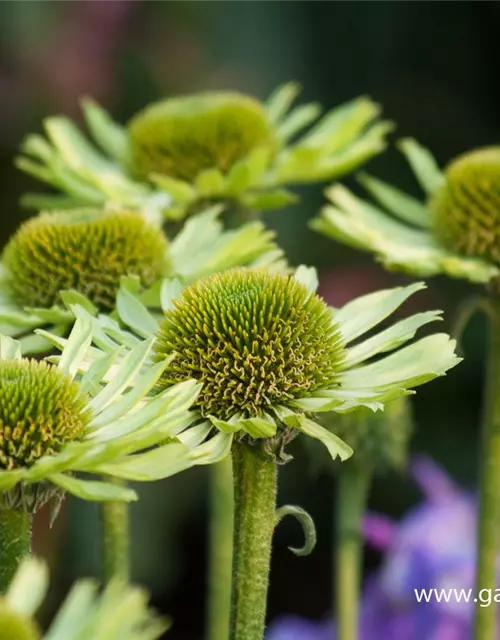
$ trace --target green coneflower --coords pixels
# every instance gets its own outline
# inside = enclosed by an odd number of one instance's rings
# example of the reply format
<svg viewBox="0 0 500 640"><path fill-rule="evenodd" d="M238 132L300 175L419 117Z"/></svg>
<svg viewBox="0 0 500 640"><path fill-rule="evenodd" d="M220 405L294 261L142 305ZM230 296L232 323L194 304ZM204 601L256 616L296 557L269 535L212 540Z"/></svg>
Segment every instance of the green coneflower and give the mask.
<svg viewBox="0 0 500 640"><path fill-rule="evenodd" d="M486 285L487 297L482 308L487 310L490 321L489 359L484 414L486 422L483 455L479 520L476 589L494 589L496 585L495 564L492 560L498 553L497 523L500 516L500 505L496 494L500 481L500 454L496 445L500 432L500 405L498 401L500 382L500 305L498 294L500 267L500 246L499 241L500 201L497 183L500 176L500 147L491 147L470 151L453 160L442 172L430 153L412 140L404 140L401 145L426 195L424 203L378 179L364 175L360 181L382 208L359 199L339 184L326 192L332 204L325 207L313 224L316 230L357 248L372 252L388 268L421 276L443 274ZM486 608L476 604L475 640L492 640L496 631L497 618L495 606Z"/></svg>
<svg viewBox="0 0 500 640"><path fill-rule="evenodd" d="M52 501L56 511L66 490L85 500L108 501L129 501L135 499L135 492L113 483L112 478L149 481L169 476L195 464L206 464L218 460L226 445L217 438L205 441L209 433L198 428L189 430L192 418L189 410L196 398L200 386L192 379L152 397L146 396L162 374L164 364L142 369L152 350L152 340L141 342L116 363L122 349L98 359L90 366L91 324L81 318L76 322L68 340L46 334L63 349L56 365L22 358L19 343L0 334L0 591L7 584L23 555L29 553L32 515L47 501ZM110 481L84 480L73 476L74 471L108 476ZM78 380L74 376L81 367L88 371Z"/></svg>
<svg viewBox="0 0 500 640"><path fill-rule="evenodd" d="M170 625L168 620L160 616L148 606L148 593L141 588L129 585L119 581L113 581L100 593L96 581L88 579L80 580L72 586L70 592L61 605L47 631L43 633L36 621L35 616L47 594L49 583L48 569L45 563L35 558L25 558L9 585L5 596L0 599L0 640L154 640L160 638Z"/></svg>
<svg viewBox="0 0 500 640"><path fill-rule="evenodd" d="M272 152L276 145L271 124L263 105L253 98L233 92L210 92L165 100L148 106L131 120L129 124L131 163L141 177L146 178L154 172L193 182L201 171L214 168L225 173L257 147Z"/></svg>
<svg viewBox="0 0 500 640"><path fill-rule="evenodd" d="M423 325L439 318L439 311L414 315L365 340L359 338L386 318L423 284L379 292L357 299L341 309L331 309L315 294L316 278L315 271L302 267L294 274L285 275L261 269L234 269L208 277L183 289L166 280L162 300L164 317L159 323L133 295L123 296L117 308L119 318L130 330L93 318L105 351L146 338L149 332L157 336L153 361L167 364L159 382L160 389L191 377L204 384L196 402L199 428L212 428L227 441L233 457L235 516L235 550L233 576L231 639L262 639L272 537L276 522L276 465L289 459L284 447L300 432L324 442L332 457L349 458L352 449L313 419L316 412L345 412L364 407L375 410L446 371L460 360L454 355L454 342L445 334L433 335L399 349ZM90 316L84 308L76 310L77 315Z"/></svg>
<svg viewBox="0 0 500 640"><path fill-rule="evenodd" d="M111 312L115 307L118 290L123 286L132 287L135 292L141 291L151 307L159 306L161 277L165 275L189 282L207 274L239 265L260 265L284 268L283 254L274 241L274 234L258 222L249 223L234 231L224 231L219 218L222 209L214 207L192 217L172 240L168 240L162 230L148 222L137 212L108 212L97 210L78 210L43 214L24 223L5 247L0 268L0 330L6 334L21 338L24 353L44 352L48 347L47 341L29 332L40 327L48 327L51 331L63 334L69 330L73 317L66 307L69 301L82 296L93 306L104 312Z"/></svg>
<svg viewBox="0 0 500 640"><path fill-rule="evenodd" d="M392 124L378 121L380 107L368 98L362 97L333 109L321 117L321 107L314 103L292 106L300 90L298 83L289 83L275 90L265 103L236 92L211 92L170 98L143 108L125 128L113 121L106 111L88 99L82 102L83 111L94 145L85 138L73 122L63 117L48 118L45 122L46 137L30 134L23 144L17 166L37 179L49 184L59 192L55 195L29 194L22 199L24 205L40 209L53 209L90 205L137 208L149 219L178 219L194 212L206 201L230 203L238 211L280 208L296 200L297 196L288 189L289 185L328 180L348 173L385 149L385 138Z"/></svg>
<svg viewBox="0 0 500 640"><path fill-rule="evenodd" d="M138 213L122 212L104 215L97 211L81 210L76 212L61 212L41 215L24 223L9 242L3 253L3 265L9 271L11 288L16 299L23 306L48 308L59 302L61 291L73 289L89 298L92 303L102 310L112 309L121 278L127 275L136 276L143 287L148 287L160 277L168 274L168 241L161 230L149 224Z"/></svg>

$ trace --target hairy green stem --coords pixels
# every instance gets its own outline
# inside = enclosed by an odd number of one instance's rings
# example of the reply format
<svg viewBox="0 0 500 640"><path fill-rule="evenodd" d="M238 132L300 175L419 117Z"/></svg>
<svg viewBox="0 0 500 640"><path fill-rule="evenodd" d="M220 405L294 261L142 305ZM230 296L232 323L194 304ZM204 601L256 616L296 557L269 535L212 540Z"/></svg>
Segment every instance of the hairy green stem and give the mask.
<svg viewBox="0 0 500 640"><path fill-rule="evenodd" d="M231 600L231 587L233 544L233 529L234 507L232 461L230 456L211 467L210 505L209 560L209 586L207 608L207 640L219 640L228 638Z"/></svg>
<svg viewBox="0 0 500 640"><path fill-rule="evenodd" d="M115 577L129 582L130 574L129 505L125 502L112 502L102 502L101 507L101 518L103 549L103 564L104 580L109 581ZM108 476L105 481L122 486L126 484L124 480Z"/></svg>
<svg viewBox="0 0 500 640"><path fill-rule="evenodd" d="M0 592L5 593L20 563L25 556L31 554L31 532L32 516L21 510L14 510L6 509L0 511Z"/></svg>
<svg viewBox="0 0 500 640"><path fill-rule="evenodd" d="M497 586L497 555L499 550L500 502L500 301L490 301L489 349L487 353L486 386L484 402L484 416L481 464L480 493L477 544L476 593L486 588L493 595ZM474 640L495 640L497 624L497 607L493 599L490 606L481 606L481 598L478 597L475 607L474 632Z"/></svg>
<svg viewBox="0 0 500 640"><path fill-rule="evenodd" d="M234 495L235 506L233 571L232 578L230 640L262 640L264 635L272 540L276 519L277 470L275 463L261 457L257 446L252 446L242 443L234 443L233 450Z"/></svg>
<svg viewBox="0 0 500 640"><path fill-rule="evenodd" d="M334 558L334 569L333 574L335 582L334 589L336 596L336 615L339 640L358 640L358 608L361 580L363 547L362 526L362 518L365 510L371 477L371 472L350 460L341 465L339 469L336 523L336 538L337 546Z"/></svg>

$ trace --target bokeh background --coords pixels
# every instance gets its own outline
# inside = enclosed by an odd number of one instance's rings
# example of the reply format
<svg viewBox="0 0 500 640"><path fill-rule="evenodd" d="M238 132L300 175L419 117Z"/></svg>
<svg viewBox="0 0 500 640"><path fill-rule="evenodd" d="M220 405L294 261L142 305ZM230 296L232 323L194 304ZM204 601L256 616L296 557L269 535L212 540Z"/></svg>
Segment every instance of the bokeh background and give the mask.
<svg viewBox="0 0 500 640"><path fill-rule="evenodd" d="M277 84L294 78L304 86L303 99L319 101L328 108L361 94L369 94L384 106L384 116L397 122L396 136L411 135L432 148L441 164L467 148L499 142L500 132L499 38L500 6L495 2L422 2L203 1L9 1L0 2L0 231L2 244L29 213L18 206L19 195L33 187L33 181L13 168L17 147L27 133L41 130L44 116L61 112L80 120L78 101L84 94L93 96L123 122L151 99L203 89L237 89L265 98ZM138 487L141 499L133 508L134 579L150 587L155 605L175 617L169 640L198 640L202 635L207 519L207 471L195 470L163 483ZM328 570L335 495L335 470L296 444L294 461L282 469L280 501L300 504L314 516L318 530L318 547L309 558L295 558L286 547L300 542L300 532L294 521L281 523L276 536L269 607L270 619L289 611L315 618L329 611L330 595ZM474 318L463 339L466 361L447 377L421 390L414 402L417 427L411 450L430 454L466 486L474 487L477 469L476 453L481 393L485 324ZM303 190L303 203L288 210L267 215L266 222L274 228L292 263L306 262L320 267L323 293L335 305L361 293L405 280L385 273L367 256L341 247L307 230L307 222L323 203L322 186ZM51 560L54 574L53 607L76 576L97 574L99 560L98 519L96 506L68 499L53 531L49 533L47 513L40 513L36 525L36 549ZM370 508L396 516L405 512L419 497L410 479L404 475L379 477L370 496ZM449 330L460 299L473 292L461 283L435 278L426 292L404 310L439 307L446 310L444 329ZM370 163L370 170L416 193L416 187L402 158L393 149ZM377 566L379 556L366 552L366 570Z"/></svg>

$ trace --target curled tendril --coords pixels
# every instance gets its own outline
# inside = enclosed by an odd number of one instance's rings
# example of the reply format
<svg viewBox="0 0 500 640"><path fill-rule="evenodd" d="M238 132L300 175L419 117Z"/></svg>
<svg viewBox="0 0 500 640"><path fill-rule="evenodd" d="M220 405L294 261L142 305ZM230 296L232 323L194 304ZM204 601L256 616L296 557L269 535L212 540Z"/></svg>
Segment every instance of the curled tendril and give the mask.
<svg viewBox="0 0 500 640"><path fill-rule="evenodd" d="M302 527L304 535L304 545L300 548L289 546L288 549L298 556L306 556L310 554L316 546L317 538L315 525L311 516L303 509L294 505L286 505L276 510L276 527L282 519L289 515L295 517Z"/></svg>

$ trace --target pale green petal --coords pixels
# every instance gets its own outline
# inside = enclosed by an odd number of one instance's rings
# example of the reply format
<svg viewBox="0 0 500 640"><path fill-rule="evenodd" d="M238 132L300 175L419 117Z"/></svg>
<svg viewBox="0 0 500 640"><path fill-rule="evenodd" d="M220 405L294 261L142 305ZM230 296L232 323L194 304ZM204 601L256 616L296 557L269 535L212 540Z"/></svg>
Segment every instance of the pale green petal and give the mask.
<svg viewBox="0 0 500 640"><path fill-rule="evenodd" d="M243 418L238 421L240 428L251 436L251 437L256 439L273 437L276 434L277 426L274 420L269 416L263 417Z"/></svg>
<svg viewBox="0 0 500 640"><path fill-rule="evenodd" d="M346 350L346 357L342 364L342 369L348 369L380 353L394 350L410 340L414 337L417 330L422 326L430 322L441 320L442 311L430 311L413 315L398 322L388 328L366 340Z"/></svg>
<svg viewBox="0 0 500 640"><path fill-rule="evenodd" d="M418 143L415 139L409 138L399 140L398 145L399 149L403 152L411 166L423 190L428 194L432 194L444 183L444 176L430 151Z"/></svg>
<svg viewBox="0 0 500 640"><path fill-rule="evenodd" d="M73 378L79 370L80 365L86 354L92 342L92 324L82 317L78 317L74 325L60 358L58 366L61 370L65 371L69 376Z"/></svg>
<svg viewBox="0 0 500 640"><path fill-rule="evenodd" d="M310 124L311 124L320 116L322 109L320 105L316 103L310 103L294 108L278 125L277 130L277 134L282 144L286 142Z"/></svg>
<svg viewBox="0 0 500 640"><path fill-rule="evenodd" d="M304 285L310 294L315 293L318 287L319 282L316 269L311 267L307 267L301 264L296 270L294 274L295 279L296 279Z"/></svg>
<svg viewBox="0 0 500 640"><path fill-rule="evenodd" d="M254 149L244 158L235 164L230 170L226 178L225 193L231 196L240 196L246 191L259 184L260 181L264 179L264 175L269 165L271 159L271 155L269 149L260 147Z"/></svg>
<svg viewBox="0 0 500 640"><path fill-rule="evenodd" d="M151 338L135 346L123 359L118 366L112 379L89 403L94 412L98 414L104 409L118 396L133 383L137 375L141 369L150 353L154 339Z"/></svg>
<svg viewBox="0 0 500 640"><path fill-rule="evenodd" d="M278 124L279 122L289 110L293 102L300 92L301 88L300 84L296 82L289 82L276 88L267 100L265 104L269 119L273 124Z"/></svg>
<svg viewBox="0 0 500 640"><path fill-rule="evenodd" d="M174 200L184 205L188 205L196 199L196 191L190 183L162 174L153 173L149 176L152 182L171 195Z"/></svg>
<svg viewBox="0 0 500 640"><path fill-rule="evenodd" d="M195 182L195 186L198 192L201 197L214 197L222 193L224 189L224 178L221 172L216 168L212 168L201 171L196 177Z"/></svg>
<svg viewBox="0 0 500 640"><path fill-rule="evenodd" d="M116 310L123 323L129 327L139 336L146 339L157 332L158 328L158 323L141 301L126 289L120 288L117 295L116 302Z"/></svg>
<svg viewBox="0 0 500 640"><path fill-rule="evenodd" d="M406 287L399 287L375 292L355 299L334 312L333 317L335 321L340 327L345 343L348 344L374 327L388 317L412 295L418 291L423 289L427 286L422 282L412 284Z"/></svg>
<svg viewBox="0 0 500 640"><path fill-rule="evenodd" d="M9 606L14 610L20 614L32 618L42 603L48 589L49 579L48 570L45 563L33 557L30 557L23 560L6 592L5 598Z"/></svg>
<svg viewBox="0 0 500 640"><path fill-rule="evenodd" d="M204 442L214 427L210 421L205 421L197 425L187 429L177 436L177 439L183 444L187 446L191 449L200 445Z"/></svg>
<svg viewBox="0 0 500 640"><path fill-rule="evenodd" d="M418 227L426 228L430 226L429 214L429 210L423 203L386 182L372 176L366 174L362 174L357 178L363 186L378 202L393 214L402 220Z"/></svg>
<svg viewBox="0 0 500 640"><path fill-rule="evenodd" d="M0 359L5 360L12 359L17 360L21 359L22 355L20 342L7 336L0 334Z"/></svg>
<svg viewBox="0 0 500 640"><path fill-rule="evenodd" d="M128 138L125 128L112 120L108 112L101 107L94 101L88 98L84 98L81 102L82 109L87 125L95 140L100 146L106 154L121 164L125 164L127 160Z"/></svg>
<svg viewBox="0 0 500 640"><path fill-rule="evenodd" d="M13 487L20 481L24 478L26 471L25 469L17 469L19 470L6 471L0 470L0 491L6 491Z"/></svg>
<svg viewBox="0 0 500 640"><path fill-rule="evenodd" d="M225 458L230 455L233 438L233 434L229 434L220 432L201 445L192 450L191 455L191 459L198 465L205 465L216 464Z"/></svg>
<svg viewBox="0 0 500 640"><path fill-rule="evenodd" d="M306 435L322 442L328 450L333 460L334 460L338 457L343 461L344 461L353 455L353 449L337 436L332 433L320 425L304 416L300 415L298 417L298 425L296 428Z"/></svg>
<svg viewBox="0 0 500 640"><path fill-rule="evenodd" d="M241 416L235 415L228 421L217 418L213 416L208 416L209 419L214 426L220 431L227 434L232 434L238 432L240 428L239 420Z"/></svg>
<svg viewBox="0 0 500 640"><path fill-rule="evenodd" d="M354 387L384 389L392 387L415 387L443 375L462 360L455 355L456 341L451 339L447 334L435 334L424 338L389 355L373 363L343 372L339 377L339 383L347 388Z"/></svg>
<svg viewBox="0 0 500 640"><path fill-rule="evenodd" d="M176 279L167 279L162 282L161 289L160 297L161 303L161 308L163 312L173 308L173 301L177 299L184 288L180 281Z"/></svg>
<svg viewBox="0 0 500 640"><path fill-rule="evenodd" d="M81 580L73 586L69 594L59 609L48 631L44 636L44 640L86 640L81 634L82 630L89 624L90 617L94 614L96 606L95 600L98 592L98 583L92 580Z"/></svg>
<svg viewBox="0 0 500 640"><path fill-rule="evenodd" d="M82 499L90 501L123 501L128 502L138 500L136 492L129 488L119 486L114 484L98 481L88 481L62 474L55 474L50 476L49 480L66 491Z"/></svg>

